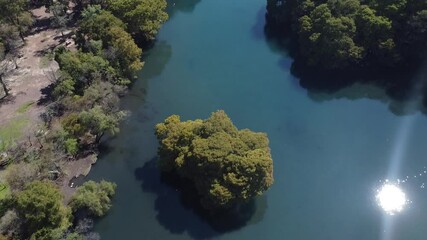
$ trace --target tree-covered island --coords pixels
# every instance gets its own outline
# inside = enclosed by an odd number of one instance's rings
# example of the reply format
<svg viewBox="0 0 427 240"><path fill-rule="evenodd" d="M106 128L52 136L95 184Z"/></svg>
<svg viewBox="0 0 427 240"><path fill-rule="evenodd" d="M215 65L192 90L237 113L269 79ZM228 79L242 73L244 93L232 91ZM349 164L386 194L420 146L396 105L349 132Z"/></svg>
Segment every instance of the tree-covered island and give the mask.
<svg viewBox="0 0 427 240"><path fill-rule="evenodd" d="M195 186L201 198L201 203L204 208L214 211L220 209L225 209L241 203L245 203L266 191L273 183L273 161L270 153L269 142L266 134L253 132L247 129L238 130L224 111L216 111L207 119L181 122L179 116L173 115L167 118L163 123L159 123L156 127L156 135L160 144L158 153L160 158L159 164L162 171L176 173L181 177L191 180Z"/></svg>

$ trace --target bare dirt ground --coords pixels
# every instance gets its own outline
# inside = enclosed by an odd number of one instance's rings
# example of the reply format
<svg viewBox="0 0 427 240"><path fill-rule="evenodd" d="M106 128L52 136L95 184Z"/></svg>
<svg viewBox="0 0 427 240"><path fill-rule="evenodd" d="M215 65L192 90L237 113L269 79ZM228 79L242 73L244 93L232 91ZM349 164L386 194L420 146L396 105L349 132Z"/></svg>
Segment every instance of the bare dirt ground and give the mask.
<svg viewBox="0 0 427 240"><path fill-rule="evenodd" d="M33 136L43 123L39 117L46 107L45 101L47 92L57 76L58 65L54 60L48 59L47 54L61 44L71 50L75 50L75 44L71 36L71 30L63 31L64 35L58 30L49 27L49 20L51 16L44 7L32 11L36 22L30 34L25 38L26 43L20 50L20 57L17 61L18 68L10 71L4 76L5 81L10 91L10 95L6 100L0 103L0 129L8 126L12 123L25 119L26 126L21 129L22 133L18 141L22 141ZM61 189L64 193L67 202L74 190L68 187L68 183L73 177L81 174L86 175L89 171L91 166L94 162L94 155L86 158L67 162L64 170L66 175L62 180Z"/></svg>
<svg viewBox="0 0 427 240"><path fill-rule="evenodd" d="M10 91L10 96L5 102L0 105L0 127L6 124L16 118L17 112L21 112L21 117L27 117L31 125L35 126L40 122L39 115L44 108L43 104L40 104L43 99L45 92L55 79L56 72L59 68L56 62L47 60L46 54L61 44L65 43L60 32L54 29L49 28L47 24L51 14L46 13L44 7L32 11L35 17L36 25L32 30L30 35L26 37L26 44L20 50L20 57L17 61L18 69L9 71L4 78ZM23 106L30 105L26 111L22 112ZM67 47L72 48L75 44L71 44ZM66 39L67 42L72 42L72 39Z"/></svg>
<svg viewBox="0 0 427 240"><path fill-rule="evenodd" d="M62 192L64 197L64 202L67 203L70 201L72 196L75 191L75 186L71 187L70 186L70 182L72 178L77 177L80 175L84 175L85 176L90 172L91 168L92 165L96 162L97 158L95 155L88 155L90 156L73 161L68 161L65 167L65 172L66 176L62 179L60 186Z"/></svg>

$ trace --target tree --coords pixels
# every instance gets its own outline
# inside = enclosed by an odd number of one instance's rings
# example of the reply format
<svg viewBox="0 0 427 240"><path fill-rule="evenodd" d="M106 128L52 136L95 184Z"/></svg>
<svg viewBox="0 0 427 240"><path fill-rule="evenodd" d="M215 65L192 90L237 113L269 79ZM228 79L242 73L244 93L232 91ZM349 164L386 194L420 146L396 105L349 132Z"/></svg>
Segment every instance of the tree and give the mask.
<svg viewBox="0 0 427 240"><path fill-rule="evenodd" d="M16 236L19 234L21 226L21 222L22 222L19 218L15 210L9 210L1 217L0 222L0 232L5 235L8 236Z"/></svg>
<svg viewBox="0 0 427 240"><path fill-rule="evenodd" d="M66 27L70 19L67 12L68 4L68 0L66 3L58 2L53 3L49 8L50 12L53 14L53 18L51 24L52 26L60 29L61 30L61 34L64 35L63 31Z"/></svg>
<svg viewBox="0 0 427 240"><path fill-rule="evenodd" d="M128 25L128 31L135 34L143 37L145 41L150 41L154 40L160 28L164 22L168 19L168 15L165 11L167 4L166 0L107 0L107 9L113 12L113 14L117 16Z"/></svg>
<svg viewBox="0 0 427 240"><path fill-rule="evenodd" d="M88 111L83 111L79 114L79 118L78 120L86 131L89 132L95 136L95 143L99 143L100 140L107 130L112 134L116 134L119 130L118 125L125 115L124 112L108 113L104 112L100 106L96 106Z"/></svg>
<svg viewBox="0 0 427 240"><path fill-rule="evenodd" d="M77 33L77 41L79 45L84 47L90 40L102 40L103 49L114 54L106 54L107 59L108 59L113 67L122 73L122 75L129 77L133 75L134 72L142 68L143 64L140 60L142 53L142 51L134 42L130 34L125 31L125 24L108 11L102 10L98 7L94 6L89 8L82 13L83 18Z"/></svg>
<svg viewBox="0 0 427 240"><path fill-rule="evenodd" d="M406 54L412 56L417 59L424 59L427 46L426 36L427 34L427 9L419 11L414 14L414 15L410 17L403 31L405 36L407 36L406 43L406 47L407 51L405 51Z"/></svg>
<svg viewBox="0 0 427 240"><path fill-rule="evenodd" d="M397 62L399 57L396 51L396 47L393 35L392 21L386 17L376 15L376 11L372 9L365 5L362 5L356 15L355 19L358 31L357 37L361 45L363 45L366 50L369 54L366 59L371 60L367 58L370 57L375 61L379 62L383 65L389 65L391 66Z"/></svg>
<svg viewBox="0 0 427 240"><path fill-rule="evenodd" d="M246 202L254 197L263 193L273 184L273 162L271 157L267 135L263 133L256 133L247 129L239 130L235 127L224 111L213 112L209 119L181 122L179 116L175 115L169 117L162 123L156 125L156 135L160 144L159 150L160 168L167 172L175 172L180 176L192 180L201 197L201 203L207 209L212 210L231 207L237 204Z"/></svg>
<svg viewBox="0 0 427 240"><path fill-rule="evenodd" d="M403 66L422 61L427 40L427 34L425 34L426 16L422 11L427 11L427 1L407 0L285 0L267 0L267 25L279 25L275 28L280 32L291 31L300 48L295 56L305 64L321 70L340 70L353 68L358 69L382 66L390 67Z"/></svg>
<svg viewBox="0 0 427 240"><path fill-rule="evenodd" d="M115 70L110 65L108 61L103 58L92 53L85 53L81 51L74 52L68 51L64 51L56 56L56 59L59 64L62 73L55 89L55 95L59 96L72 93L79 95L83 95L84 89L94 81L102 79L115 78Z"/></svg>
<svg viewBox="0 0 427 240"><path fill-rule="evenodd" d="M18 0L14 1L6 0L0 0L0 6L2 6L0 9L0 20L3 19L4 21L17 27L19 32L19 36L21 37L22 41L24 41L24 34L28 31L29 27L33 24L33 20L31 14L27 10L28 0Z"/></svg>
<svg viewBox="0 0 427 240"><path fill-rule="evenodd" d="M20 190L24 189L25 185L30 182L36 179L39 172L37 167L34 165L36 164L20 162L22 163L17 163L12 165L8 167L6 172L5 175L5 179L6 181L13 191L20 191Z"/></svg>
<svg viewBox="0 0 427 240"><path fill-rule="evenodd" d="M17 27L11 24L5 23L0 22L0 82L1 88L0 93L0 100L1 100L9 96L9 89L6 83L5 76L8 72L19 67L17 63L17 59L19 54L20 41L19 40L19 32ZM11 66L12 62L14 66Z"/></svg>
<svg viewBox="0 0 427 240"><path fill-rule="evenodd" d="M106 214L111 207L111 198L115 195L116 184L110 182L104 181L97 183L93 181L88 181L78 188L70 203L73 212L76 212L80 210L86 210L89 215L97 217L100 217Z"/></svg>
<svg viewBox="0 0 427 240"><path fill-rule="evenodd" d="M327 4L321 4L312 11L309 16L306 15L300 18L300 30L299 34L301 45L301 52L307 59L309 65L316 66L321 66L324 68L339 68L343 66L348 66L352 63L356 63L362 58L363 48L356 45L357 44L353 41L356 31L356 27L353 19L345 16L333 17L332 13Z"/></svg>
<svg viewBox="0 0 427 240"><path fill-rule="evenodd" d="M16 210L20 218L24 220L24 227L25 231L28 236L35 234L39 235L57 229L65 230L69 227L71 218L70 209L63 205L63 197L58 188L51 183L39 181L34 181L29 183L25 190L17 194L16 199Z"/></svg>

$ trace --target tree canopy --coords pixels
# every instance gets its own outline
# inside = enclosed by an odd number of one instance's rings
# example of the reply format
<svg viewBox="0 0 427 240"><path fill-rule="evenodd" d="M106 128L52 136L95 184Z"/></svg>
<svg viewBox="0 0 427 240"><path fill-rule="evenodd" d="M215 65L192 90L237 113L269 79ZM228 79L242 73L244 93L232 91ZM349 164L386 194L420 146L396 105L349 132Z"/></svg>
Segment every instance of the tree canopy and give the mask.
<svg viewBox="0 0 427 240"><path fill-rule="evenodd" d="M427 6L427 1L403 0L369 0L365 1L359 0L267 0L267 6L269 23L277 26L280 32L290 31L298 39L299 47L299 54L309 66L319 67L325 69L340 69L357 66L394 66L411 61L419 61L426 49L427 35L425 30L427 26L426 16Z"/></svg>
<svg viewBox="0 0 427 240"><path fill-rule="evenodd" d="M23 191L17 194L16 201L16 210L20 218L24 219L25 229L28 235L36 234L41 235L39 231L48 232L52 231L54 229L60 229L65 230L70 226L71 214L70 210L62 204L63 199L62 195L57 187L52 184L53 183L38 181L33 181Z"/></svg>
<svg viewBox="0 0 427 240"><path fill-rule="evenodd" d="M0 0L0 24L3 20L4 23L10 24L16 27L19 32L20 37L24 40L24 35L28 30L33 23L32 15L28 11L28 0L18 0L14 1L6 0Z"/></svg>
<svg viewBox="0 0 427 240"><path fill-rule="evenodd" d="M172 171L185 178L192 180L201 196L201 202L204 207L211 210L231 207L239 203L244 203L267 190L273 183L273 163L270 152L269 141L266 134L253 132L247 129L238 130L224 111L216 111L207 119L181 122L179 116L173 115L167 118L163 123L159 123L156 127L156 135L160 144L159 150L160 166L163 171Z"/></svg>
<svg viewBox="0 0 427 240"><path fill-rule="evenodd" d="M106 214L111 207L111 198L115 195L116 184L105 181L101 181L99 184L93 181L88 181L81 186L77 188L76 194L73 197L70 203L70 205L74 212L82 209L88 211L88 214L96 217L100 217Z"/></svg>
<svg viewBox="0 0 427 240"><path fill-rule="evenodd" d="M112 66L121 72L124 76L131 76L136 71L141 69L143 65L140 59L143 51L137 46L129 33L125 29L126 25L109 11L103 10L98 6L89 6L82 14L83 19L82 20L77 35L78 43L84 48L90 40L100 40L102 43L102 48L106 50L104 55L109 61Z"/></svg>
<svg viewBox="0 0 427 240"><path fill-rule="evenodd" d="M160 28L164 22L168 19L168 15L165 11L167 4L166 0L107 0L107 9L117 16L122 20L127 23L127 27L128 31L144 38L144 40L149 41L154 40Z"/></svg>

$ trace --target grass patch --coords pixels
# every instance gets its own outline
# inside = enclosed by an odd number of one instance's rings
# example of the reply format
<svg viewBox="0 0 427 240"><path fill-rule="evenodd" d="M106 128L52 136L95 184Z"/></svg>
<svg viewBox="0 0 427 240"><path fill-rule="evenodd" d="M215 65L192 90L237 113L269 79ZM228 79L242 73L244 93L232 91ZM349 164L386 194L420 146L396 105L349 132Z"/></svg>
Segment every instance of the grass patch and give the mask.
<svg viewBox="0 0 427 240"><path fill-rule="evenodd" d="M16 112L19 113L24 113L28 111L28 110L34 103L32 100L31 102L25 103L18 108Z"/></svg>
<svg viewBox="0 0 427 240"><path fill-rule="evenodd" d="M39 62L40 68L47 68L54 59L54 54L50 52L48 53L47 53L42 57L41 57Z"/></svg>
<svg viewBox="0 0 427 240"><path fill-rule="evenodd" d="M0 152L4 151L5 150L13 144L13 142L17 140L22 136L24 128L26 127L29 121L29 119L28 118L20 117L21 118L16 118L12 120L8 123L1 127L0 128Z"/></svg>
<svg viewBox="0 0 427 240"><path fill-rule="evenodd" d="M0 200L2 200L7 197L10 193L10 188L7 184L3 183L0 183Z"/></svg>

